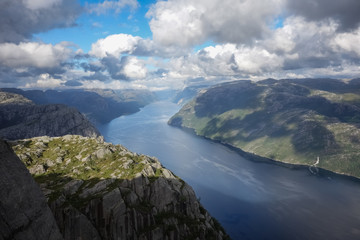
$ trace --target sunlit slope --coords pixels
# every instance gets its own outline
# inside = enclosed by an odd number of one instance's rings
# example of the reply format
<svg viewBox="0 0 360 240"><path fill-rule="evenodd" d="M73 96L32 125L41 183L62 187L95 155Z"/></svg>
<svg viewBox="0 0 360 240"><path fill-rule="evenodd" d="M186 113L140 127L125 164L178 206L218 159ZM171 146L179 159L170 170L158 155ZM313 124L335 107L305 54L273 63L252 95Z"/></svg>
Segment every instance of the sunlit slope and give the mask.
<svg viewBox="0 0 360 240"><path fill-rule="evenodd" d="M269 79L260 82L238 81L218 85L205 91L186 105L168 121L172 125L192 129L199 135L229 144L248 152L261 156L288 163L313 165L320 157L318 166L333 171L360 177L360 87L360 79L355 79L348 82L343 82L339 80L326 79L276 80Z"/></svg>

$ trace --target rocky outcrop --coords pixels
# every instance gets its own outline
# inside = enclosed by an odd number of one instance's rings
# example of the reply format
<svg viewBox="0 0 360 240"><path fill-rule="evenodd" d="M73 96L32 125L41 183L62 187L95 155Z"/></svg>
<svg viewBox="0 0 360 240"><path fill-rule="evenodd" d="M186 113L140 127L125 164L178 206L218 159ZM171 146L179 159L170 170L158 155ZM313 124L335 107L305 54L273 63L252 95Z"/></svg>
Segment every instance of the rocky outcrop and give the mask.
<svg viewBox="0 0 360 240"><path fill-rule="evenodd" d="M61 232L65 239L184 239L224 239L228 238L221 226L209 214L200 204L192 188L170 171L164 168L157 159L133 153L121 146L103 142L101 138L89 138L68 135L63 137L50 138L46 137L27 139L13 142L15 151L33 174L47 198Z"/></svg>
<svg viewBox="0 0 360 240"><path fill-rule="evenodd" d="M86 118L74 108L70 108L64 105L57 105L53 104L49 105L36 105L29 100L17 94L2 92L0 92L0 137L8 139L20 139L38 136L60 136L68 134L76 134L84 136L95 137L99 136L100 134Z"/></svg>
<svg viewBox="0 0 360 240"><path fill-rule="evenodd" d="M14 153L10 146L4 141L0 139L0 227L0 239L35 240L45 240L49 239L56 240L62 238L52 213L48 206L45 198L39 187L34 180L24 165Z"/></svg>

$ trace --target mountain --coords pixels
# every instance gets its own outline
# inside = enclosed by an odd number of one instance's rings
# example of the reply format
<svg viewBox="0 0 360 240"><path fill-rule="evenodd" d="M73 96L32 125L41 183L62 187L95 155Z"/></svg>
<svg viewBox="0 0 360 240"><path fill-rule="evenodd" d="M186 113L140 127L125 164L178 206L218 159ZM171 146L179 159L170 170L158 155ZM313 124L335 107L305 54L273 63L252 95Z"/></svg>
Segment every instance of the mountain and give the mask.
<svg viewBox="0 0 360 240"><path fill-rule="evenodd" d="M25 164L41 188L46 197L64 239L192 239L229 239L222 228L216 220L211 217L198 201L194 192L190 186L171 172L163 167L157 159L131 152L121 146L103 142L101 138L90 138L71 135L60 137L40 137L15 141L11 143L16 153Z"/></svg>
<svg viewBox="0 0 360 240"><path fill-rule="evenodd" d="M0 92L0 137L8 139L19 139L45 135L50 136L60 136L68 134L75 134L92 137L100 136L100 134L90 122L79 112L76 109L68 107L64 105L55 104L43 105L37 105L28 99L18 94L5 92Z"/></svg>
<svg viewBox="0 0 360 240"><path fill-rule="evenodd" d="M135 113L142 107L150 103L156 99L156 95L151 92L146 90L120 90L86 89L85 90L79 89L59 91L55 90L48 90L44 91L38 90L29 90L25 91L20 89L13 89L7 88L0 91L20 94L37 104L63 104L78 109L81 113L85 114L88 119L94 123L106 123L120 116Z"/></svg>
<svg viewBox="0 0 360 240"><path fill-rule="evenodd" d="M34 180L24 165L15 154L9 145L4 141L0 139L0 227L0 239L16 239L39 240L44 239L54 240L63 239L60 232L53 215L47 204L46 200L38 185Z"/></svg>
<svg viewBox="0 0 360 240"><path fill-rule="evenodd" d="M307 165L327 169L338 173L360 177L360 79L355 79L346 82L334 79L288 79L280 80L269 79L258 82L244 81L238 81L221 84L208 89L183 107L179 112L170 119L169 124L180 127L191 129L197 134L232 146L248 153L267 158L286 163Z"/></svg>
<svg viewBox="0 0 360 240"><path fill-rule="evenodd" d="M206 88L210 86L207 85L202 85L198 86L189 86L184 88L183 90L179 91L173 99L173 102L178 104L183 105L193 98L197 95L198 95L201 90Z"/></svg>

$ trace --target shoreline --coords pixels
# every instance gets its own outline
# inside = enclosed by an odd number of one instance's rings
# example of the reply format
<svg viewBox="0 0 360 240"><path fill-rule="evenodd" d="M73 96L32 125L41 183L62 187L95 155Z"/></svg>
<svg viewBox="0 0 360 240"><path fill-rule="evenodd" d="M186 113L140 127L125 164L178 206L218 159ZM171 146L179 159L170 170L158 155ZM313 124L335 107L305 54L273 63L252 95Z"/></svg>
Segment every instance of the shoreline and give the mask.
<svg viewBox="0 0 360 240"><path fill-rule="evenodd" d="M194 129L181 126L173 125L168 122L168 125L174 127L181 129L187 132L196 136L222 145L237 153L239 155L245 159L251 161L258 163L270 164L279 166L287 168L291 170L305 170L314 176L323 177L330 177L330 178L334 177L341 178L355 182L360 183L360 178L355 176L340 173L319 167L315 168L319 170L317 174L313 174L309 169L313 165L300 164L288 163L264 157L251 153L245 151L228 143L225 143L219 140L216 140L203 136L197 134Z"/></svg>

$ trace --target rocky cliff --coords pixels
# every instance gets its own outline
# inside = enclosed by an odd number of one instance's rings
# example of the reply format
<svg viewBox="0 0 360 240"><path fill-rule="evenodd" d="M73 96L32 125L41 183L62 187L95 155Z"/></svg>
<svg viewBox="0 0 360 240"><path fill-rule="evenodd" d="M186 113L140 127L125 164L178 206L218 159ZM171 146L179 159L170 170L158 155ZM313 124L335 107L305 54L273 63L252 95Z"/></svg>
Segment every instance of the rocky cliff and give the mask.
<svg viewBox="0 0 360 240"><path fill-rule="evenodd" d="M36 104L64 104L71 107L74 107L86 116L91 121L94 123L106 123L117 117L137 112L142 107L154 101L156 98L152 92L144 90L126 90L92 89L77 89L60 91L56 90L48 90L44 91L38 90L29 90L25 91L20 89L1 89L1 91L6 92L19 94L31 100Z"/></svg>
<svg viewBox="0 0 360 240"><path fill-rule="evenodd" d="M68 134L75 134L92 137L95 137L100 135L94 126L79 112L75 108L70 108L64 105L53 104L45 105L38 105L18 94L4 92L0 92L0 137L8 139L20 139L38 136L60 136Z"/></svg>
<svg viewBox="0 0 360 240"><path fill-rule="evenodd" d="M49 239L53 240L62 239L62 238L52 213L48 206L45 198L38 185L34 180L24 165L14 153L10 146L4 141L0 139L0 227L0 239L15 239L20 240L24 239L31 240L45 240Z"/></svg>
<svg viewBox="0 0 360 240"><path fill-rule="evenodd" d="M168 170L163 167L157 159L129 152L124 147L103 142L101 138L90 138L69 135L62 137L40 137L13 142L15 151L28 168L41 187L46 197L60 229L65 239L224 239L228 238L221 227L199 203L192 188Z"/></svg>
<svg viewBox="0 0 360 240"><path fill-rule="evenodd" d="M283 162L294 164L303 164L326 169L340 173L360 177L360 79L355 79L347 82L333 79L294 79L280 80L268 79L260 82L242 81L236 81L218 85L208 89L186 105L168 122L172 125L192 129L199 135L231 145L249 153Z"/></svg>

